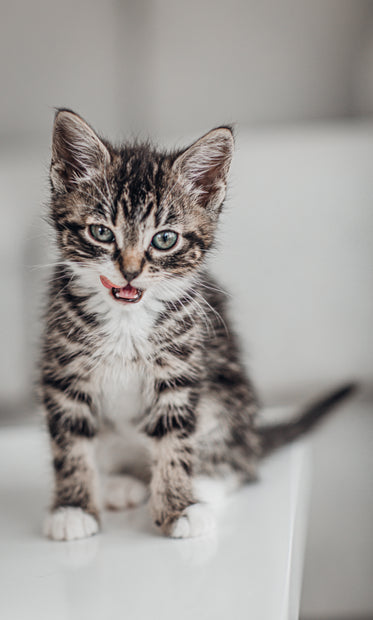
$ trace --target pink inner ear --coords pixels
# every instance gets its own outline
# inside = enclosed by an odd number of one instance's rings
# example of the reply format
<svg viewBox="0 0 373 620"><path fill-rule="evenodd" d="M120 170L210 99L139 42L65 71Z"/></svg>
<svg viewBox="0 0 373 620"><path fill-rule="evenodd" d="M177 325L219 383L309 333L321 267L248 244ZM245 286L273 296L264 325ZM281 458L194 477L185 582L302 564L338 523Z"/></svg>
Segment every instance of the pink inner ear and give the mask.
<svg viewBox="0 0 373 620"><path fill-rule="evenodd" d="M215 209L220 206L224 198L226 182L234 147L232 134L229 128L221 127L210 132L201 138L180 155L175 164L186 186L186 190L191 193L201 206L208 207Z"/></svg>
<svg viewBox="0 0 373 620"><path fill-rule="evenodd" d="M110 161L110 156L107 149L100 139L85 121L72 112L62 110L57 113L54 126L52 154L52 167L51 176L55 177L59 177L59 181L66 187L75 186L80 180L88 179L98 172L100 169Z"/></svg>
<svg viewBox="0 0 373 620"><path fill-rule="evenodd" d="M225 178L227 157L226 154L221 153L219 158L215 155L204 165L194 169L194 185L199 186L203 193L208 193L213 189L217 182Z"/></svg>

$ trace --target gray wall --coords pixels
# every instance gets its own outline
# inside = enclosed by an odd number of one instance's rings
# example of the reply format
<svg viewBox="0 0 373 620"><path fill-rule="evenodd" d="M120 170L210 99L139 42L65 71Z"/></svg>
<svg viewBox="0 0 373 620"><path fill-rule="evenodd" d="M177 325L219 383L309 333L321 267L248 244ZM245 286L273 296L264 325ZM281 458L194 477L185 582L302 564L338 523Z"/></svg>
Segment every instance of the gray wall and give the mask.
<svg viewBox="0 0 373 620"><path fill-rule="evenodd" d="M316 0L312 2L291 0L274 1L220 0L177 2L170 0L156 0L149 2L142 0L135 5L141 20L137 21L130 37L122 37L124 57L140 58L140 72L133 71L129 77L125 72L121 84L124 101L129 90L135 96L131 124L139 129L148 128L162 135L203 131L215 124L233 121L241 124L291 122L355 114L355 74L365 36L366 22L371 10L369 3L334 0ZM121 3L121 9L124 23L128 19L127 4ZM136 93L139 84L144 101L139 104Z"/></svg>
<svg viewBox="0 0 373 620"><path fill-rule="evenodd" d="M0 9L0 56L1 60L0 139L48 136L53 106L68 106L79 110L97 127L110 134L132 130L162 136L183 136L229 121L245 124L292 122L352 115L362 108L372 110L365 78L369 73L369 52L371 39L372 3L368 0L261 0L214 0L179 2L168 0L77 0L36 0L32 2L3 0Z"/></svg>
<svg viewBox="0 0 373 620"><path fill-rule="evenodd" d="M109 132L115 131L118 126L118 70L119 58L116 51L116 2L93 0L64 0L60 2L53 0L13 0L2 0L0 10L0 78L1 88L0 111L0 140L35 140L48 135L54 106L76 107L100 127Z"/></svg>

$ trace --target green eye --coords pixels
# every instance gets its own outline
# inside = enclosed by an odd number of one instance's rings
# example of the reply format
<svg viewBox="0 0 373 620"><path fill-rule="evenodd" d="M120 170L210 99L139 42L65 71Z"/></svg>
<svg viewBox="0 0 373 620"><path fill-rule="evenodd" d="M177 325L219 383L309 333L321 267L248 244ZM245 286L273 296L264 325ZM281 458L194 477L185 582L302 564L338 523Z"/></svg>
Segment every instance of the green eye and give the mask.
<svg viewBox="0 0 373 620"><path fill-rule="evenodd" d="M108 243L113 241L114 239L114 235L112 231L108 228L102 225L90 225L89 230L92 236L97 240L101 242Z"/></svg>
<svg viewBox="0 0 373 620"><path fill-rule="evenodd" d="M178 237L178 233L171 231L163 231L156 234L153 238L151 244L159 250L168 250L172 248L176 244Z"/></svg>

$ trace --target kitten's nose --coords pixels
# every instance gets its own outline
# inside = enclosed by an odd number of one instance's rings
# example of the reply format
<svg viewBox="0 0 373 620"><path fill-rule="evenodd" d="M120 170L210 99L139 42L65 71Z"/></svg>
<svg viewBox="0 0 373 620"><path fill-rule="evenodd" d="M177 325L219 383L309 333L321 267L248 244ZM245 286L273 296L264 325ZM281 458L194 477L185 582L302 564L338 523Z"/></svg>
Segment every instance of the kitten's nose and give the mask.
<svg viewBox="0 0 373 620"><path fill-rule="evenodd" d="M123 275L129 284L132 280L133 280L141 273L141 269L134 271L124 270L123 268L122 273Z"/></svg>
<svg viewBox="0 0 373 620"><path fill-rule="evenodd" d="M129 283L137 277L142 271L145 261L144 257L140 253L133 249L127 249L119 256L118 265L120 270L122 274L127 281Z"/></svg>

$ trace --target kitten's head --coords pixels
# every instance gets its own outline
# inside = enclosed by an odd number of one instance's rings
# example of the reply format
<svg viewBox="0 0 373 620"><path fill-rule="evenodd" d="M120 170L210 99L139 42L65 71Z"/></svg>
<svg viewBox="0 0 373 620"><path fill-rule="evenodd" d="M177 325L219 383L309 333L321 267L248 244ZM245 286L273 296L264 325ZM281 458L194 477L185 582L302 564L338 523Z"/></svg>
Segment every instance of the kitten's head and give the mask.
<svg viewBox="0 0 373 620"><path fill-rule="evenodd" d="M62 260L68 261L82 282L93 288L97 287L117 303L129 306L145 297L149 291L164 299L171 298L182 282L189 280L201 269L206 253L212 245L218 217L225 197L227 178L233 151L233 137L230 127L220 127L211 131L186 149L172 154L159 152L146 144L126 145L118 148L101 139L81 117L68 110L61 110L56 113L53 136L51 171L52 199L52 218L57 234L57 242Z"/></svg>

